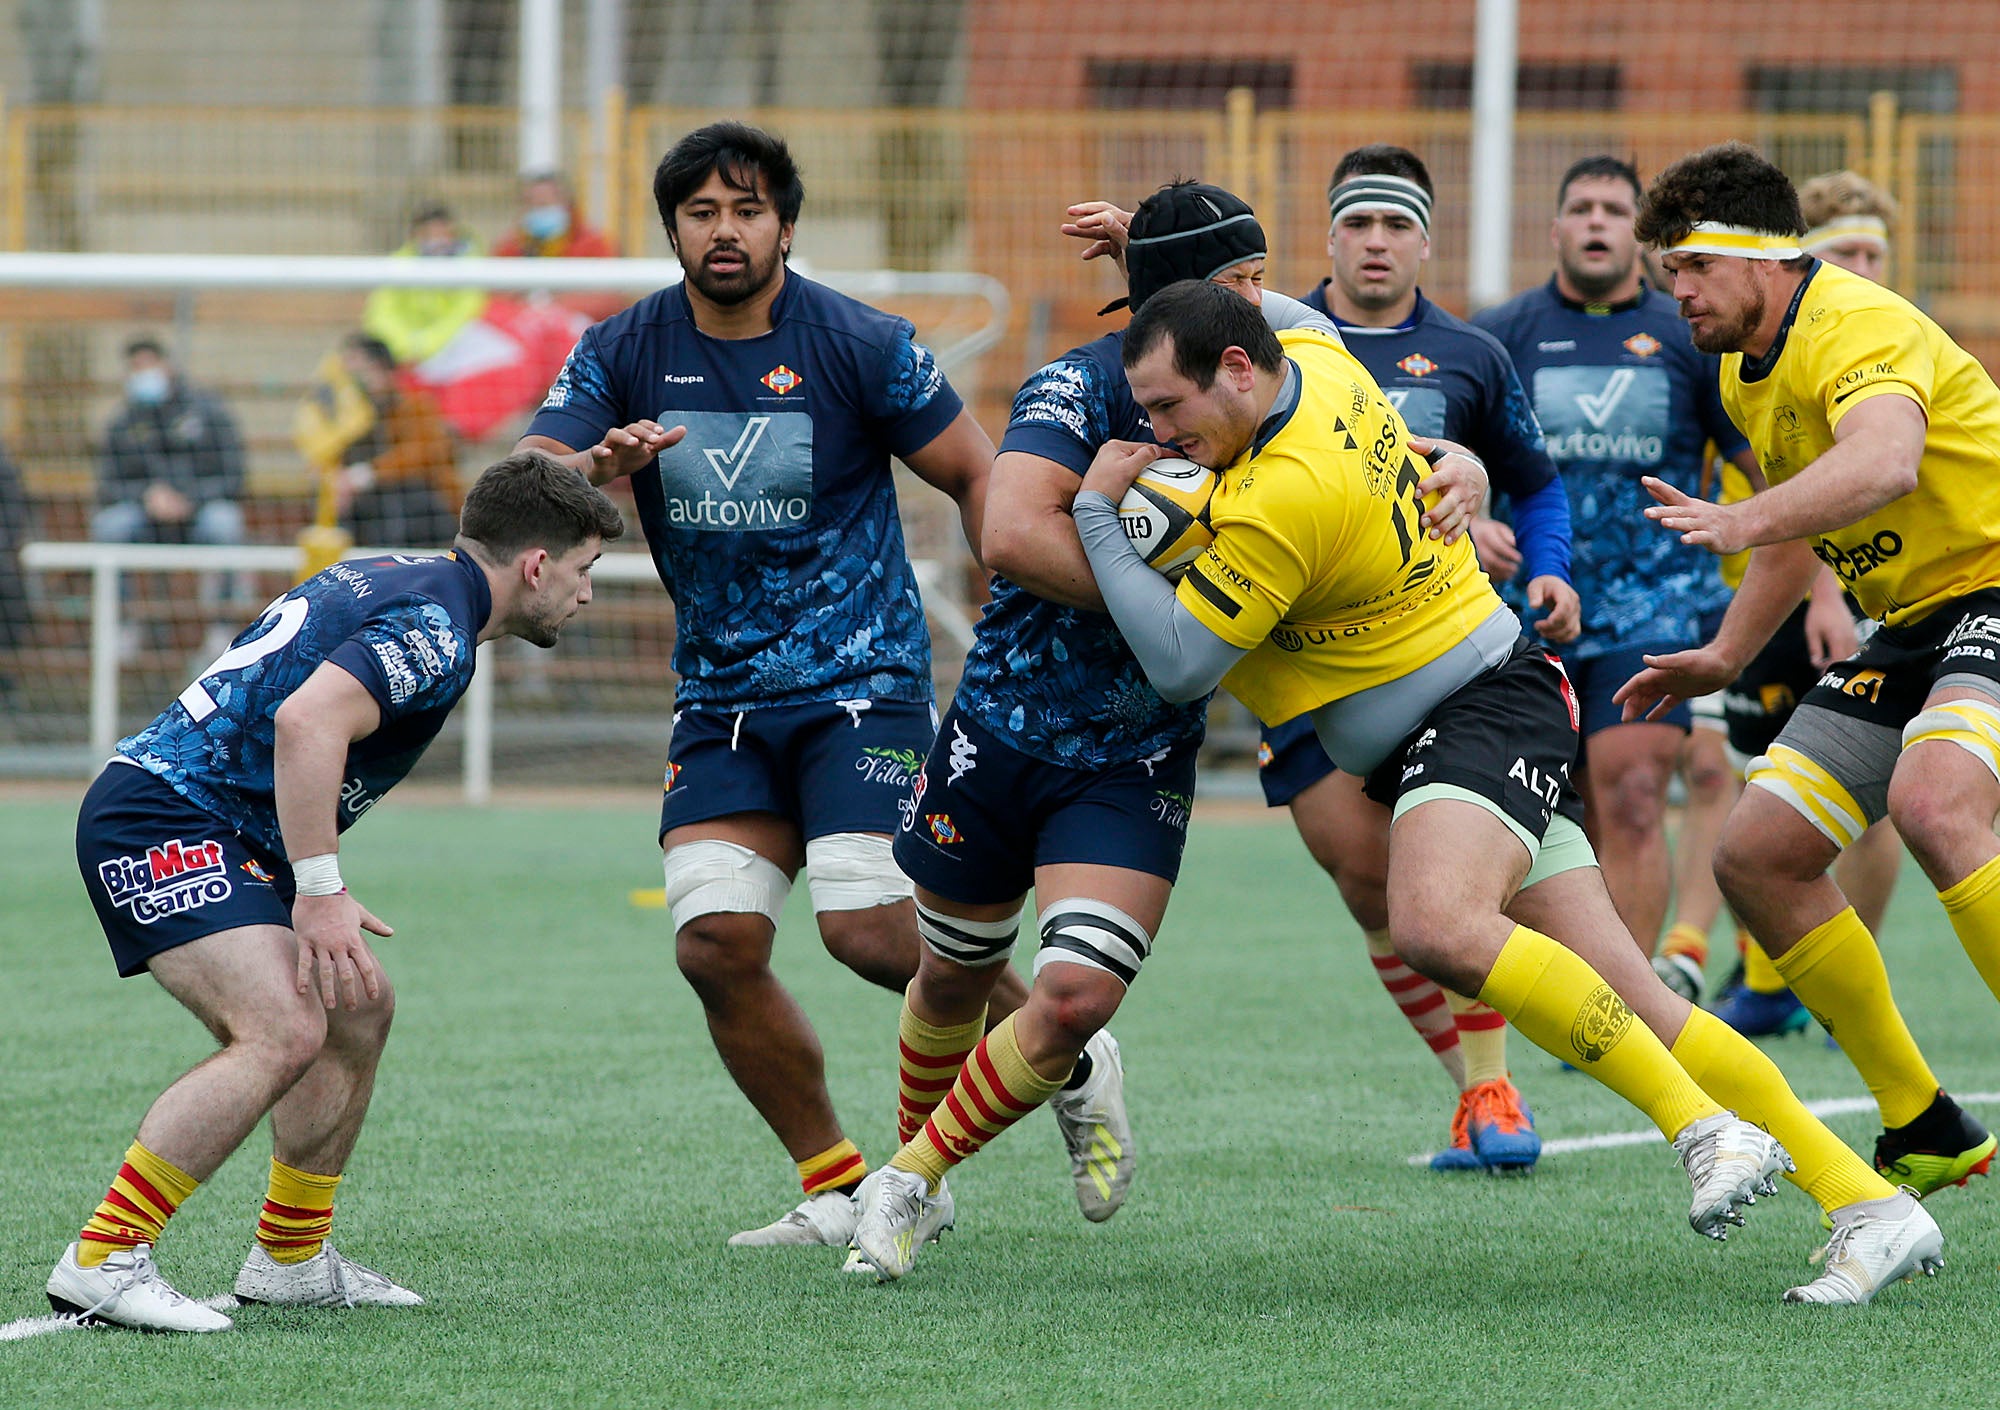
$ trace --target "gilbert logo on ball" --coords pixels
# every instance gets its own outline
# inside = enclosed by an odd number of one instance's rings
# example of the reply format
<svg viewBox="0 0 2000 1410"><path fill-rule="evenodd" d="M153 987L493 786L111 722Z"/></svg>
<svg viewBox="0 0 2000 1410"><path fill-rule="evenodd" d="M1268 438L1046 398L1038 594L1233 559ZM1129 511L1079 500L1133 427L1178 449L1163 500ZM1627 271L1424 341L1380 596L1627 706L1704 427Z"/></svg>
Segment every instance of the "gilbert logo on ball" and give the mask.
<svg viewBox="0 0 2000 1410"><path fill-rule="evenodd" d="M1218 478L1214 471L1188 460L1164 458L1153 462L1141 473L1119 505L1120 520L1126 534L1147 564L1170 578L1178 578L1213 541L1208 512Z"/></svg>

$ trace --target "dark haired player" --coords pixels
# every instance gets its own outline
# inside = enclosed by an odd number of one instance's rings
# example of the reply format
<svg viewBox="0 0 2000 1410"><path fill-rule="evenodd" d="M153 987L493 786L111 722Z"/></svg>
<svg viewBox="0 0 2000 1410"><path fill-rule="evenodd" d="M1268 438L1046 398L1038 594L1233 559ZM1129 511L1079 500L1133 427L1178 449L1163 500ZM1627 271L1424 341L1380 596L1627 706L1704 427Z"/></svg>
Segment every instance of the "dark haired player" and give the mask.
<svg viewBox="0 0 2000 1410"><path fill-rule="evenodd" d="M735 1244L848 1244L855 1223L851 1195L868 1166L836 1120L813 1027L769 966L777 918L802 866L826 948L866 980L900 991L916 972L918 944L909 883L890 856L899 805L935 732L928 629L898 516L890 456L954 499L976 551L992 446L905 320L873 309L786 269L804 188L786 144L754 127L724 121L688 133L658 164L653 195L686 278L585 332L521 443L567 457L599 484L629 473L642 527L676 611L677 696L659 834L679 967L701 999L722 1062L795 1161L805 1199L775 1223L734 1236ZM1024 992L1014 975L1004 976L995 1009L1010 1011Z"/></svg>
<svg viewBox="0 0 2000 1410"><path fill-rule="evenodd" d="M1336 323L1347 349L1366 368L1416 437L1446 437L1472 449L1485 464L1495 496L1506 497L1511 523L1481 518L1472 529L1482 564L1497 584L1520 577L1536 634L1559 645L1575 638L1581 605L1569 581L1569 504L1511 360L1493 336L1438 308L1417 284L1430 249L1433 184L1423 161L1405 148L1378 143L1351 150L1337 161L1328 187L1330 275L1305 300ZM1365 797L1360 779L1336 770L1305 717L1264 729L1258 774L1268 804L1287 807L1311 854L1334 879L1364 935L1376 976L1460 1089L1448 1147L1432 1159L1433 1170L1514 1173L1532 1169L1541 1151L1532 1116L1508 1073L1505 1020L1481 1001L1443 991L1395 957L1386 928L1387 809Z"/></svg>
<svg viewBox="0 0 2000 1410"><path fill-rule="evenodd" d="M1721 553L1755 549L1715 640L1694 650L1651 657L1619 694L1632 717L1732 681L1793 611L1824 561L1880 629L1857 654L1829 668L1752 765L1715 855L1723 895L1796 994L1837 1039L1877 1099L1884 1125L1875 1164L1922 1195L1990 1169L1996 1139L1945 1095L1897 1009L1876 942L1828 871L1840 852L1886 814L1934 885L1973 966L2000 995L2000 846L1991 823L2000 806L2000 483L1992 461L2000 440L2000 391L1985 370L1922 312L1889 290L1805 253L1799 199L1782 171L1743 144L1729 142L1687 157L1662 173L1647 193L1638 235L1659 249L1697 346L1722 355L1722 397L1756 448L1771 488L1728 506L1696 501L1654 478L1648 515L1683 543ZM1836 1224L1831 1255L1869 1244L1875 1233Z"/></svg>
<svg viewBox="0 0 2000 1410"><path fill-rule="evenodd" d="M322 1307L419 1305L421 1297L338 1253L329 1240L335 1192L362 1125L394 1009L394 993L361 932L393 933L345 890L338 866L338 837L415 765L474 676L477 643L517 635L546 648L591 597L590 566L624 525L614 505L570 468L538 453L517 453L486 470L467 495L455 549L442 555L337 563L279 597L149 726L127 739L85 796L77 826L78 864L122 977L148 972L218 1038L220 1049L169 1087L148 1111L104 1200L48 1278L51 1304L84 1320L148 1330L226 1331L230 1318L181 1296L160 1276L151 1255L168 1219L269 1113L274 1141L267 1197L234 1292L243 1301Z"/></svg>
<svg viewBox="0 0 2000 1410"><path fill-rule="evenodd" d="M1574 162L1561 179L1551 236L1558 266L1548 283L1474 318L1506 346L1527 389L1570 501L1573 578L1583 602L1582 634L1558 650L1579 696L1583 741L1579 780L1590 834L1619 914L1645 954L1651 955L1667 912L1672 877L1665 825L1667 791L1693 720L1684 704L1654 721L1623 721L1611 698L1649 651L1674 650L1699 640L1698 620L1704 608L1725 596L1714 559L1645 529L1640 476L1657 475L1692 495L1700 492L1707 443L1755 473L1745 442L1720 409L1714 360L1696 351L1669 298L1645 287L1632 225L1640 184L1630 164L1600 155Z"/></svg>
<svg viewBox="0 0 2000 1410"><path fill-rule="evenodd" d="M1664 986L1621 926L1577 821L1580 801L1566 784L1577 741L1576 705L1558 661L1527 642L1463 544L1436 543L1413 531L1423 481L1400 422L1362 367L1328 338L1305 329L1277 336L1213 289L1188 281L1157 294L1129 328L1122 353L1132 390L1161 438L1222 474L1210 511L1216 538L1176 586L1147 569L1118 526L1116 501L1160 447L1116 442L1099 453L1075 502L1078 529L1107 606L1163 699L1191 699L1224 682L1263 719L1310 713L1327 752L1393 810L1389 887L1391 932L1400 955L1441 984L1491 1003L1536 1045L1568 1059L1637 1106L1673 1141L1694 1186L1691 1226L1715 1237L1796 1158L1797 1180L1835 1219L1882 1232L1790 1299L1862 1303L1889 1280L1939 1265L1942 1239L1928 1213L1866 1166L1805 1109L1754 1045Z"/></svg>

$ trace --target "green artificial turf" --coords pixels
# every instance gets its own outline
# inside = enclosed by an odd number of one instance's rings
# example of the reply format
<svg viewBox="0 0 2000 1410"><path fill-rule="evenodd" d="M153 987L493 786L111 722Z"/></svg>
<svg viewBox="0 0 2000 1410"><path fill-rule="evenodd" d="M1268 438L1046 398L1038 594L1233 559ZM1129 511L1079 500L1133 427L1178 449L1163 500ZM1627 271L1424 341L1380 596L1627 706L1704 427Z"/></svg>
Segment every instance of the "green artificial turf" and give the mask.
<svg viewBox="0 0 2000 1410"><path fill-rule="evenodd" d="M1408 1160L1443 1140L1454 1096L1374 980L1355 928L1283 820L1195 819L1181 888L1149 966L1117 1021L1143 1164L1128 1206L1103 1227L1079 1219L1054 1123L1035 1115L954 1175L959 1227L893 1287L842 1276L833 1250L727 1250L727 1234L774 1217L798 1198L793 1167L725 1077L674 962L664 914L629 905L628 891L659 882L651 813L639 808L470 810L397 801L372 813L343 848L343 871L360 898L399 930L377 949L399 990L396 1030L335 1223L341 1248L425 1293L429 1305L411 1312L242 1310L234 1335L195 1338L74 1331L0 1343L0 1406L1222 1406L1767 1406L1984 1403L2000 1369L2000 1191L1981 1181L1933 1201L1948 1238L1946 1274L1854 1312L1780 1306L1819 1239L1814 1209L1789 1187L1723 1247L1686 1228L1685 1181L1663 1142L1552 1155L1526 1180L1436 1176ZM148 1100L209 1048L198 1026L146 980L117 982L73 868L70 803L9 799L0 812L6 878L0 932L0 1322L44 1314L47 1269L99 1198ZM780 969L820 1029L836 1104L869 1157L885 1159L893 1132L895 997L849 976L820 950L800 887L779 938ZM1904 1010L1946 1084L1966 1095L2000 1089L1996 1010L1912 867L1884 942ZM249 1244L269 1151L262 1131L177 1215L159 1253L163 1270L190 1296L225 1292ZM1636 1112L1515 1038L1513 1069L1549 1140L1642 1128ZM1864 1095L1852 1068L1814 1032L1770 1047L1807 1099ZM1833 1117L1834 1129L1866 1150L1872 1116Z"/></svg>

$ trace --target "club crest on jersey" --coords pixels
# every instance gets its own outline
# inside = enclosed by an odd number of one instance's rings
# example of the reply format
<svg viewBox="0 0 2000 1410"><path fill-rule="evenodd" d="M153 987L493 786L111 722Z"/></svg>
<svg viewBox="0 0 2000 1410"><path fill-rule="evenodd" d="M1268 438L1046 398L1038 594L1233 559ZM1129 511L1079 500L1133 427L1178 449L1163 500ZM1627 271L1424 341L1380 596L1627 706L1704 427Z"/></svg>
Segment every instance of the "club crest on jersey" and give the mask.
<svg viewBox="0 0 2000 1410"><path fill-rule="evenodd" d="M1396 366L1406 374L1416 377L1423 377L1436 370L1438 365L1420 353L1412 353L1399 361Z"/></svg>
<svg viewBox="0 0 2000 1410"><path fill-rule="evenodd" d="M1630 353L1643 358L1649 357L1660 350L1663 345L1659 340L1644 332L1640 332L1624 340L1623 345Z"/></svg>
<svg viewBox="0 0 2000 1410"><path fill-rule="evenodd" d="M256 859L252 858L242 863L241 869L256 881L266 885L274 883L274 878Z"/></svg>
<svg viewBox="0 0 2000 1410"><path fill-rule="evenodd" d="M782 363L763 376L760 381L772 391L780 395L784 395L794 390L802 384L802 376Z"/></svg>
<svg viewBox="0 0 2000 1410"><path fill-rule="evenodd" d="M948 814L930 814L926 818L933 839L940 846L955 844L962 838Z"/></svg>
<svg viewBox="0 0 2000 1410"><path fill-rule="evenodd" d="M682 766L670 761L665 768L663 782L663 793L670 792L682 770Z"/></svg>
<svg viewBox="0 0 2000 1410"><path fill-rule="evenodd" d="M99 876L114 907L130 907L135 921L149 925L162 917L178 914L227 899L233 892L220 842L205 839L191 844L177 838L147 849L145 856L118 856L98 864Z"/></svg>

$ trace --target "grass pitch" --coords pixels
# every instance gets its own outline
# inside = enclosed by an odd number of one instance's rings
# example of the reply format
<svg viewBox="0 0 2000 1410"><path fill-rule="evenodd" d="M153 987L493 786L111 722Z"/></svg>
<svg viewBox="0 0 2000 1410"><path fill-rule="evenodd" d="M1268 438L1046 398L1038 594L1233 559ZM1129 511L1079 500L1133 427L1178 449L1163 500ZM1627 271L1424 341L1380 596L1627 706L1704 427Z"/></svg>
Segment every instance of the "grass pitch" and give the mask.
<svg viewBox="0 0 2000 1410"><path fill-rule="evenodd" d="M720 1070L693 997L674 971L664 915L626 902L658 875L646 808L469 810L396 801L349 835L342 868L359 895L400 932L377 947L400 992L397 1028L336 1221L342 1248L427 1294L415 1312L242 1310L235 1335L172 1338L75 1331L0 1343L0 1406L960 1406L1770 1406L1983 1403L2000 1368L2000 1191L1986 1181L1936 1197L1949 1268L1855 1313L1780 1306L1819 1238L1810 1201L1788 1188L1720 1248L1686 1228L1684 1179L1663 1142L1548 1156L1529 1180L1436 1176L1408 1161L1443 1140L1454 1096L1372 978L1357 932L1283 820L1195 820L1183 883L1155 955L1118 1021L1143 1163L1130 1203L1104 1227L1078 1218L1053 1122L1035 1115L954 1176L960 1224L894 1287L841 1277L831 1250L726 1250L729 1232L774 1217L798 1198L791 1165ZM0 928L0 1209L0 1322L44 1313L47 1269L100 1195L147 1101L209 1048L195 1023L147 981L116 982L70 856L73 802L10 799L0 811L6 902ZM1963 1094L2000 1089L1996 1011L1913 867L1897 899L1885 948L1904 1009L1946 1083ZM841 971L818 947L801 887L780 937L780 967L820 1029L837 1106L871 1159L891 1150L896 1000ZM227 1291L250 1240L269 1148L260 1133L177 1216L161 1250L164 1271L192 1297ZM1634 1130L1644 1121L1606 1092L1516 1039L1513 1070L1549 1139ZM1771 1049L1807 1099L1860 1096L1859 1079L1815 1034ZM1876 1128L1867 1114L1832 1119L1864 1151Z"/></svg>

